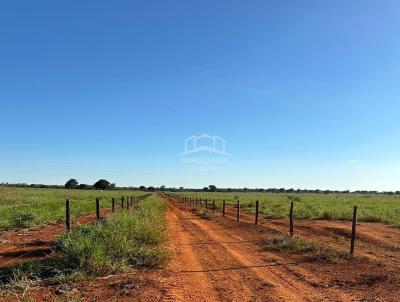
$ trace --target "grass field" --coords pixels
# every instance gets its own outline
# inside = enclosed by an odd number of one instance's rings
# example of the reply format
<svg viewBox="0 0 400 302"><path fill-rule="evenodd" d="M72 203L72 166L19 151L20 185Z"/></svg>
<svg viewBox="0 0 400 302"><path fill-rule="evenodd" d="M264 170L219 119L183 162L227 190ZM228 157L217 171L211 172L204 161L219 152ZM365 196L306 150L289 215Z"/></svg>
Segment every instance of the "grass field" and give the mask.
<svg viewBox="0 0 400 302"><path fill-rule="evenodd" d="M233 204L235 201L240 200L241 207L246 209L252 213L255 211L255 201L260 200L260 212L270 218L281 218L288 217L289 205L292 200L294 203L294 218L307 219L344 220L349 221L352 219L352 212L354 204L358 206L358 217L359 221L370 222L382 222L396 225L400 225L400 196L378 195L335 194L298 194L276 193L220 193L184 192L183 195L211 200L215 199L217 207L221 207L222 200L225 199L228 204Z"/></svg>
<svg viewBox="0 0 400 302"><path fill-rule="evenodd" d="M132 191L106 191L84 190L49 189L29 188L16 188L0 187L0 230L4 230L17 227L31 227L42 224L61 220L65 218L65 201L68 197L71 202L71 214L73 219L80 214L88 212L95 211L95 200L98 196L101 201L101 207L111 207L111 200L114 196L118 205L122 196L134 196L142 194L144 192Z"/></svg>

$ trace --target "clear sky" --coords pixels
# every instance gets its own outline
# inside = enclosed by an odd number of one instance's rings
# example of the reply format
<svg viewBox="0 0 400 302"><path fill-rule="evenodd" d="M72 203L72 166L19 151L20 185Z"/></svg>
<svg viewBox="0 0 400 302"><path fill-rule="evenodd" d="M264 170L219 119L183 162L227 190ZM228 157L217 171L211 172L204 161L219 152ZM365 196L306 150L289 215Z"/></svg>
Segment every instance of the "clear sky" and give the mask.
<svg viewBox="0 0 400 302"><path fill-rule="evenodd" d="M212 184L222 187L280 187L293 188L400 190L400 2L396 0L276 1L241 1L231 0L209 1L52 1L3 1L0 5L0 181L55 184L64 184L69 177L77 178L80 183L93 183L101 177L121 185L156 185L201 187ZM195 163L188 163L183 155L185 138L205 133L225 138L227 155L223 161L217 160L218 154L198 154Z"/></svg>

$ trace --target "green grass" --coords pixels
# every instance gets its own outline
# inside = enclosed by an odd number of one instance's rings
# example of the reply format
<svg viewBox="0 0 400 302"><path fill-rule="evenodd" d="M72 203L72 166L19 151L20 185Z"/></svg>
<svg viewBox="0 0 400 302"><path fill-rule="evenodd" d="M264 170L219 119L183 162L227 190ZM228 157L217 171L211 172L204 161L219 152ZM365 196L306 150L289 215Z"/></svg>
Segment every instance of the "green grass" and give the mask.
<svg viewBox="0 0 400 302"><path fill-rule="evenodd" d="M0 271L0 281L7 284L16 280L25 280L46 279L58 283L67 283L89 277L102 276L127 271L132 268L149 267L158 267L168 258L164 244L166 223L164 218L165 204L159 197L152 196L140 202L136 210L116 213L110 216L105 222L94 225L80 226L69 234L64 234L56 243L56 252L45 258L17 265Z"/></svg>
<svg viewBox="0 0 400 302"><path fill-rule="evenodd" d="M241 203L241 207L254 214L256 200L260 200L260 212L269 218L284 218L288 217L289 205L292 200L294 203L294 217L300 219L313 219L340 220L351 221L353 206L358 204L358 217L359 221L370 222L382 222L396 225L400 225L400 196L378 195L346 194L298 194L276 193L211 193L185 192L184 195L210 200L215 199L217 207L221 208L222 200L225 199L227 203L233 205L235 201L239 199Z"/></svg>
<svg viewBox="0 0 400 302"><path fill-rule="evenodd" d="M304 238L296 237L281 236L269 239L264 242L264 250L271 251L289 251L296 254L307 255L310 259L310 260L322 262L333 262L341 260L347 260L351 258L349 254L341 251L339 251L332 247L326 245L303 239Z"/></svg>
<svg viewBox="0 0 400 302"><path fill-rule="evenodd" d="M101 207L111 207L111 198L115 196L117 205L120 206L120 200L122 196L136 196L144 193L143 192L131 191L106 191L84 190L49 189L29 188L16 188L0 187L0 230L6 230L12 228L18 228L31 227L47 223L54 222L65 219L65 201L68 197L71 202L71 211L72 219L83 213L95 211L95 200L98 196L101 200Z"/></svg>

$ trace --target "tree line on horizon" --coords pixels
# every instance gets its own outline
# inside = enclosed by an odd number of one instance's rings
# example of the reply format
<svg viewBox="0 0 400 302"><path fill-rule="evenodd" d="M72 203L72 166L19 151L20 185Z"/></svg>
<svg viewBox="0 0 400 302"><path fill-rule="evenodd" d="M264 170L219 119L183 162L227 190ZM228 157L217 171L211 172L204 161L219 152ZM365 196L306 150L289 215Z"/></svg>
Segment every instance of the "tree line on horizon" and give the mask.
<svg viewBox="0 0 400 302"><path fill-rule="evenodd" d="M28 188L34 188L81 189L108 190L133 190L153 192L157 191L162 192L220 192L227 193L231 192L244 193L248 192L251 193L274 193L305 194L309 193L320 194L375 194L396 195L400 195L400 191L386 191L362 190L353 191L347 190L322 190L316 189L270 188L266 189L262 188L218 188L214 185L210 185L201 189L197 188L171 187L167 187L163 185L159 187L151 186L139 186L119 187L105 179L100 179L92 185L86 184L79 184L77 180L71 177L64 185L47 185L43 184L11 183L1 182L0 186Z"/></svg>

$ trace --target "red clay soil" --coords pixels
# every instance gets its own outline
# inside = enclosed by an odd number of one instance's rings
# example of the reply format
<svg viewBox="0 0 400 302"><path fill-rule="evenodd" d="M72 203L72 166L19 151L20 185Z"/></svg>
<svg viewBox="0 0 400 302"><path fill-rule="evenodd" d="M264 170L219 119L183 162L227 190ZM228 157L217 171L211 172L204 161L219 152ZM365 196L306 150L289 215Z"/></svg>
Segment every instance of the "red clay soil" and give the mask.
<svg viewBox="0 0 400 302"><path fill-rule="evenodd" d="M236 221L234 209L228 208L227 217L222 217L220 213L209 213L210 219L205 218L187 206L168 197L167 201L168 209L167 214L169 242L171 260L165 268L158 270L136 270L129 274L113 276L77 283L68 293L74 292L83 301L287 301L400 301L400 230L388 225L372 223L358 223L359 236L356 245L356 257L350 260L331 263L316 262L306 256L285 252L266 251L263 247L263 240L287 233L287 221L260 219L260 224L255 227L253 215L242 214L240 223ZM298 236L342 249L347 251L349 242L350 223L333 221L295 221L295 232ZM31 295L38 301L66 301L64 287L41 284L31 290ZM14 301L9 296L5 301Z"/></svg>

